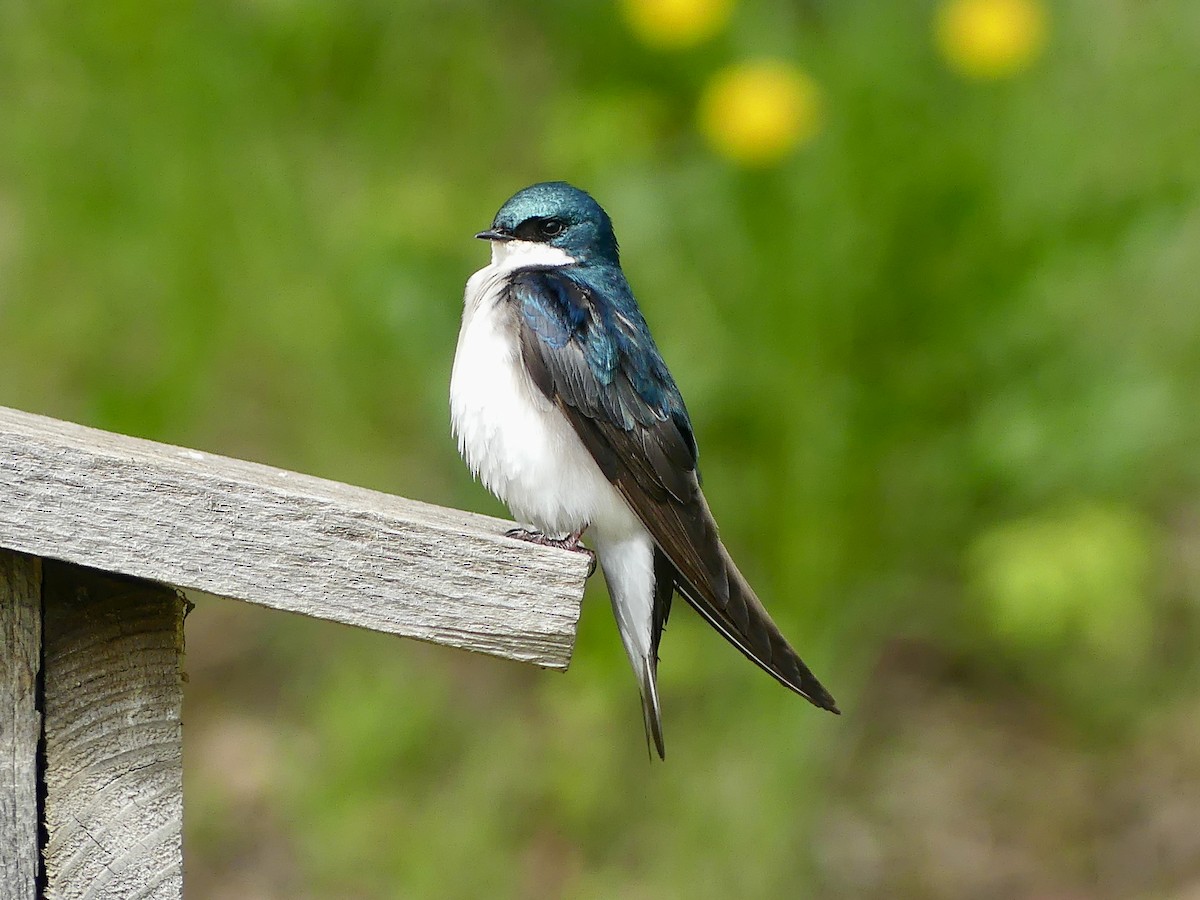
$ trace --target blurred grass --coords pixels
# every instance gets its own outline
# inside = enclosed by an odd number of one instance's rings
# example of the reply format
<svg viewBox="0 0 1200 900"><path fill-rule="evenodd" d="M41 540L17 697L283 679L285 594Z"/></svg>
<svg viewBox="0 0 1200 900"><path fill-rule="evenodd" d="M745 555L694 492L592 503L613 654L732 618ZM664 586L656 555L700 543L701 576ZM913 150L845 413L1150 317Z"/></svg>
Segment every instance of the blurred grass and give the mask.
<svg viewBox="0 0 1200 900"><path fill-rule="evenodd" d="M680 607L665 642L662 677L670 762L647 766L633 688L599 584L593 585L572 670L565 678L207 600L189 622L188 887L194 897L751 896L1176 896L1200 883L1196 815L1166 829L1153 811L1200 792L1200 765L1185 722L1196 712L1200 342L1200 8L1188 0L1049 3L1045 53L1013 79L964 82L937 56L934 3L742 3L716 37L685 52L642 47L615 5L284 0L167 4L131 0L91 6L7 0L0 16L0 403L303 470L436 502L500 512L456 459L444 399L465 277L486 259L472 235L512 191L534 180L563 177L591 189L615 217L629 276L695 417L708 493L737 559L848 714L837 721L788 698ZM697 100L721 66L770 55L797 62L823 92L822 132L778 167L745 171L712 154L695 128ZM1044 814L1053 783L1057 839L1021 825ZM1141 773L1127 797L1106 788L1131 766ZM1129 850L1131 872L1102 863L1112 847Z"/></svg>

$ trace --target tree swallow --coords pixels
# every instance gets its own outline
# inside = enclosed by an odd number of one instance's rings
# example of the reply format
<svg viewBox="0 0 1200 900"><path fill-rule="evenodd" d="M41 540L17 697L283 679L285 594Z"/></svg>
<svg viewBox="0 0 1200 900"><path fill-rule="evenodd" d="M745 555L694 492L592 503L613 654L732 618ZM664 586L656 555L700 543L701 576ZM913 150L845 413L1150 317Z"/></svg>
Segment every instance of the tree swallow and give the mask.
<svg viewBox="0 0 1200 900"><path fill-rule="evenodd" d="M700 486L693 429L681 395L660 354L623 273L610 216L588 193L563 182L538 183L517 193L501 207L489 229L475 235L491 244L491 263L469 278L450 388L452 426L463 458L477 478L535 531L514 530L513 536L588 552L579 542L587 531L606 580L622 642L639 681L647 738L665 756L656 676L659 644L675 591L736 648L787 687L819 707L838 713L835 702L788 643L728 554Z"/></svg>

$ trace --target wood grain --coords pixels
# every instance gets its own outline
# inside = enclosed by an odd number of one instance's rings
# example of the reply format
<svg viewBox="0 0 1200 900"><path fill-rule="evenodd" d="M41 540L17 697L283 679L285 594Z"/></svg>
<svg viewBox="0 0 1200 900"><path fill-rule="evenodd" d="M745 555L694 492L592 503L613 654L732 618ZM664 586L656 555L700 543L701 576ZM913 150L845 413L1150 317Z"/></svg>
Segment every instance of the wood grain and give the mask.
<svg viewBox="0 0 1200 900"><path fill-rule="evenodd" d="M47 838L44 853L48 900L129 900L147 898L179 900L183 890L182 845L183 788L182 777L182 661L185 601L169 588L133 579L115 578L76 566L48 561L44 565L45 796L44 813Z"/></svg>
<svg viewBox="0 0 1200 900"><path fill-rule="evenodd" d="M108 433L0 407L0 547L153 580L322 618L562 669L570 660L588 563L582 555L515 541L503 536L510 523L255 464Z"/></svg>
<svg viewBox="0 0 1200 900"><path fill-rule="evenodd" d="M39 868L38 745L42 725L36 695L41 653L41 565L39 559L0 549L0 899L5 900L36 900Z"/></svg>

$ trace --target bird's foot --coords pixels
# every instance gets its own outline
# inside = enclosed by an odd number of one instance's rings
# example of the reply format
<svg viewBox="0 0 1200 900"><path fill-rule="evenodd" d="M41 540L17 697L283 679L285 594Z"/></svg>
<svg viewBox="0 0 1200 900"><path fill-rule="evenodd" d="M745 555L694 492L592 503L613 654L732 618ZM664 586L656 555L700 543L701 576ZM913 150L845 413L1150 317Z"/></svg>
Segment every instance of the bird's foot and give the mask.
<svg viewBox="0 0 1200 900"><path fill-rule="evenodd" d="M597 561L595 552L583 545L581 539L584 529L573 532L562 538L551 537L540 531L517 527L509 530L504 534L508 537L540 545L559 548L587 555L589 559L588 578L596 571Z"/></svg>

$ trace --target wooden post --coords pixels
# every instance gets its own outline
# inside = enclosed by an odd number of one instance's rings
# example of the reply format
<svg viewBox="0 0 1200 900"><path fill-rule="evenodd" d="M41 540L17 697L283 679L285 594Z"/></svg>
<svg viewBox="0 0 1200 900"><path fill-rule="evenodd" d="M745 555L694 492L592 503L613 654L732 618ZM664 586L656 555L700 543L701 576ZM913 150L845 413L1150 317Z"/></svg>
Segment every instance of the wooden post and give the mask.
<svg viewBox="0 0 1200 900"><path fill-rule="evenodd" d="M126 437L0 407L0 900L115 900L182 897L182 651L186 601L171 586L206 591L275 608L559 669L569 664L589 561L585 555L508 539L509 522L433 506L283 470Z"/></svg>
<svg viewBox="0 0 1200 900"><path fill-rule="evenodd" d="M38 749L41 727L37 693L41 651L41 566L38 558L0 549L0 897L4 900L34 900L38 897L39 853Z"/></svg>
<svg viewBox="0 0 1200 900"><path fill-rule="evenodd" d="M51 900L153 898L182 898L182 660L185 601L169 588L136 579L113 577L78 566L48 561L44 565L45 797L44 813L47 839L44 851L47 897Z"/></svg>

